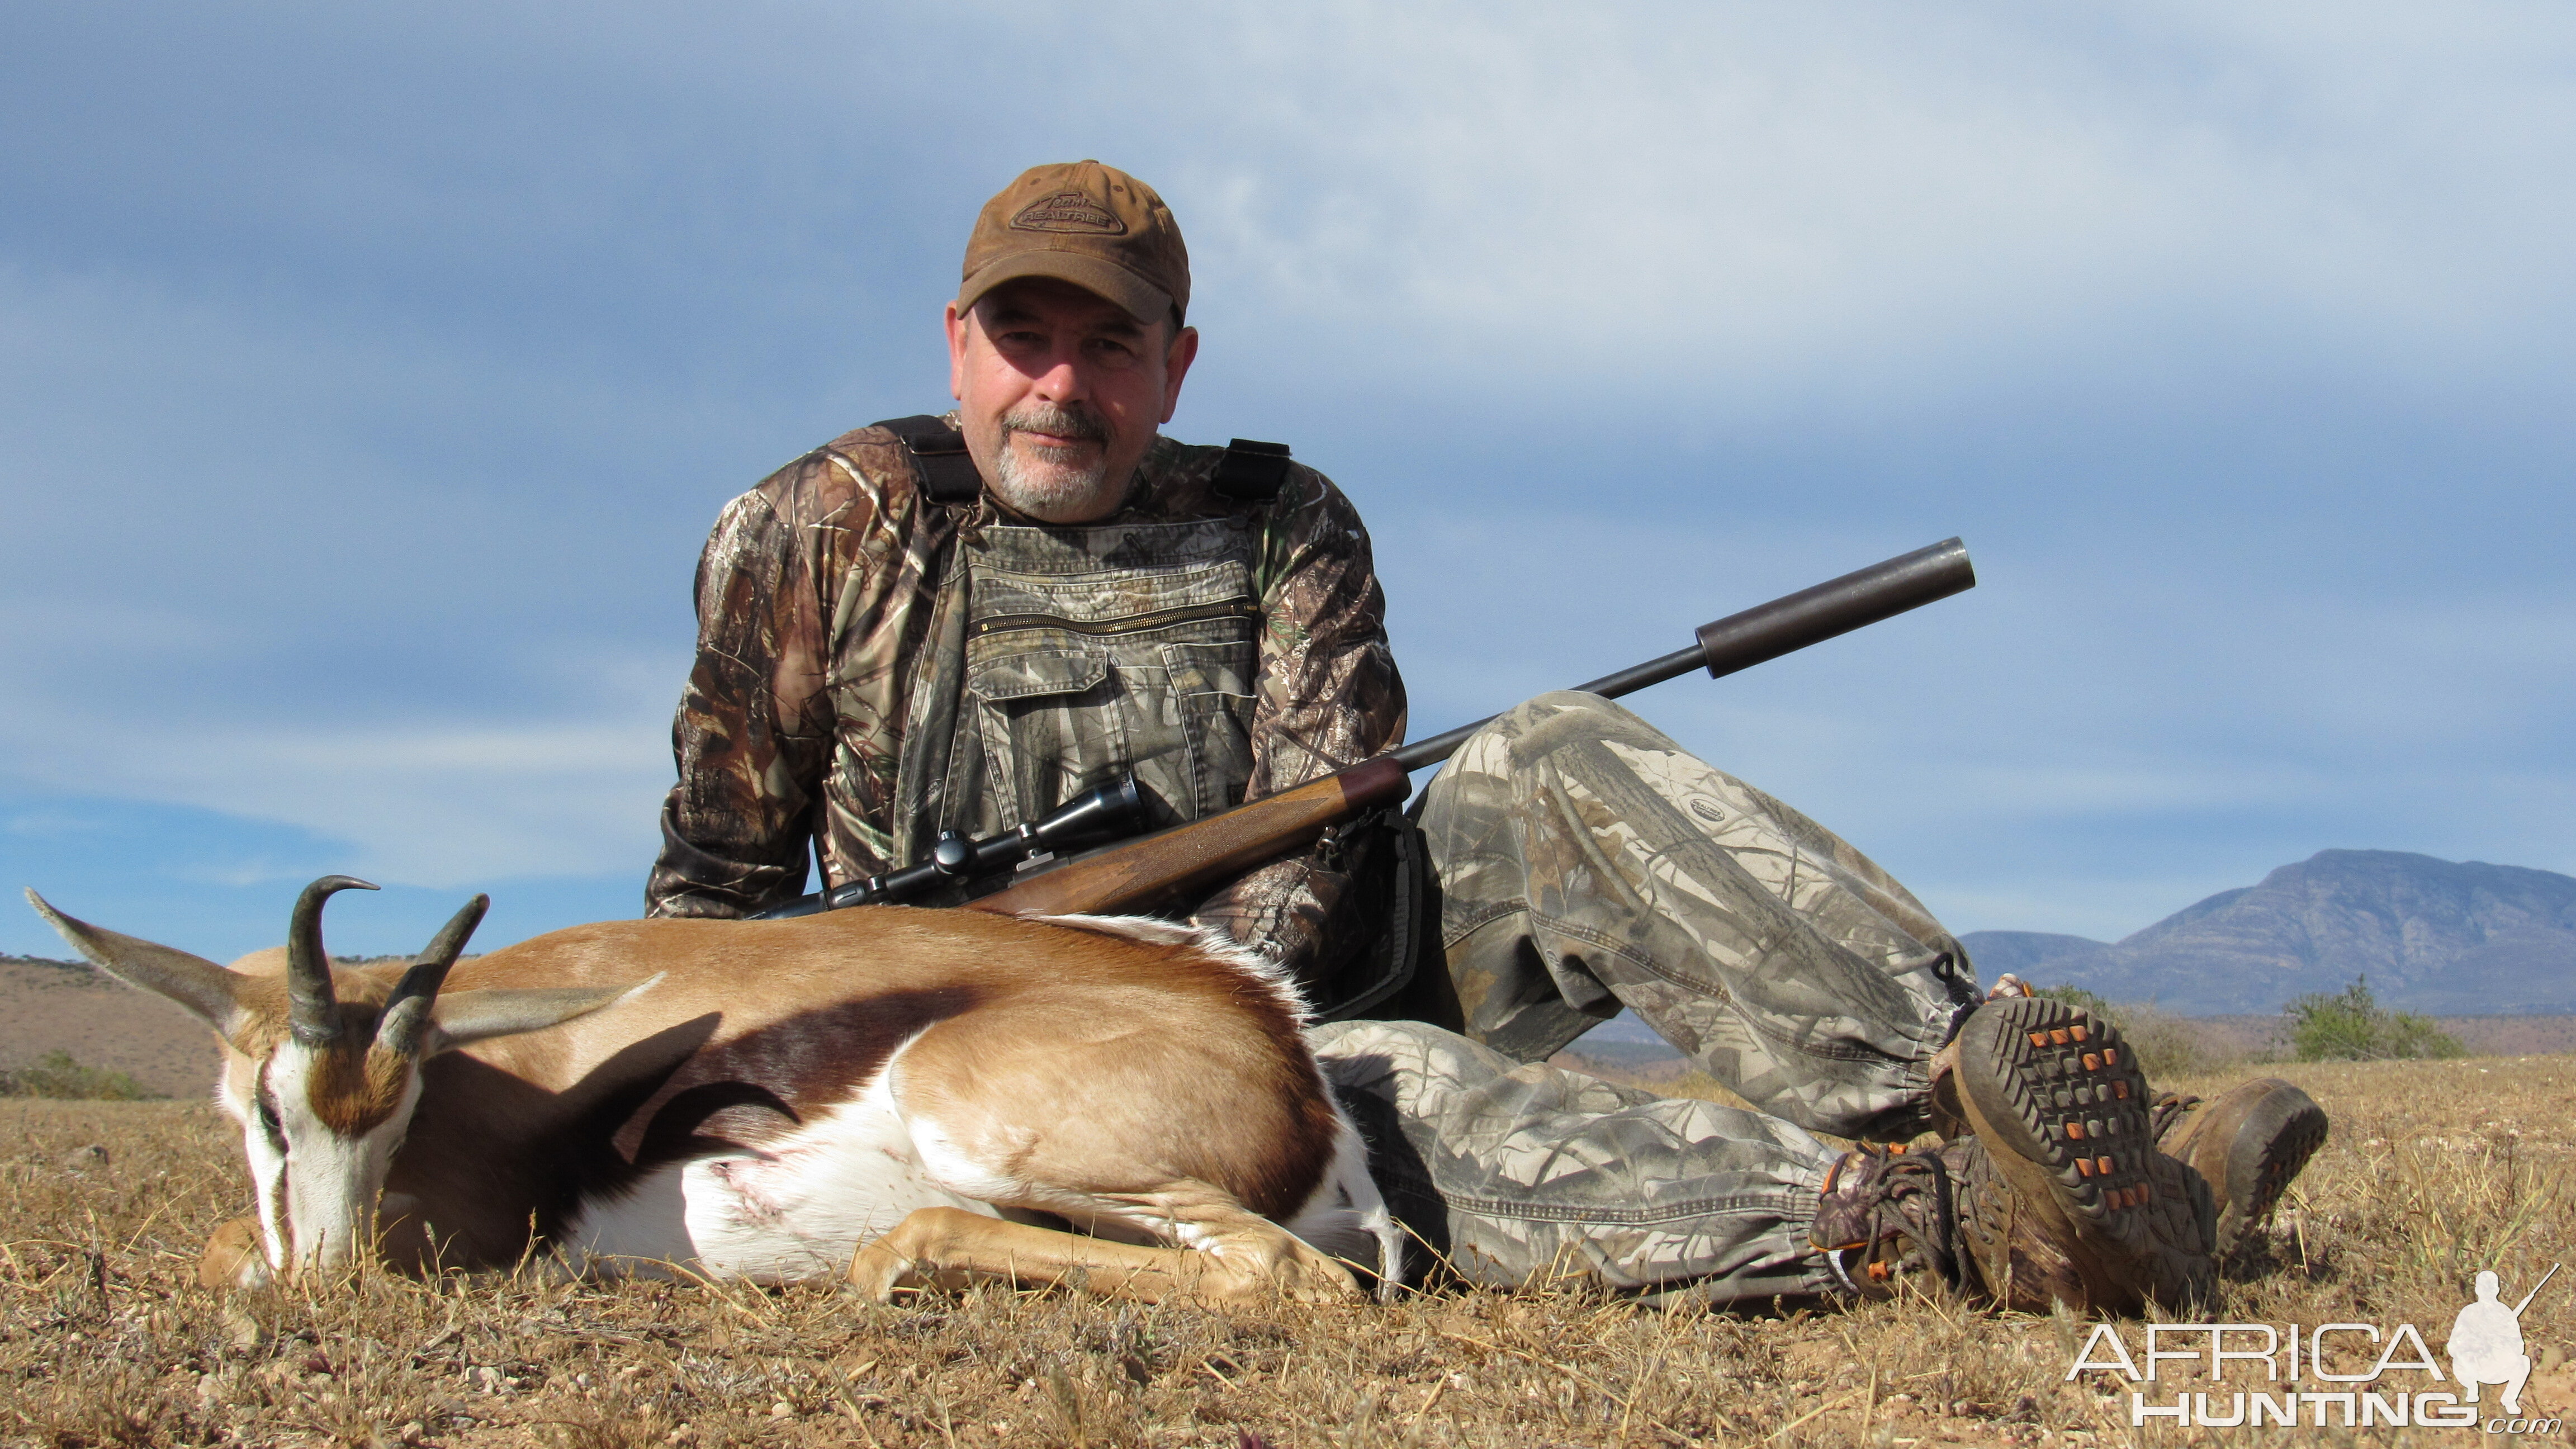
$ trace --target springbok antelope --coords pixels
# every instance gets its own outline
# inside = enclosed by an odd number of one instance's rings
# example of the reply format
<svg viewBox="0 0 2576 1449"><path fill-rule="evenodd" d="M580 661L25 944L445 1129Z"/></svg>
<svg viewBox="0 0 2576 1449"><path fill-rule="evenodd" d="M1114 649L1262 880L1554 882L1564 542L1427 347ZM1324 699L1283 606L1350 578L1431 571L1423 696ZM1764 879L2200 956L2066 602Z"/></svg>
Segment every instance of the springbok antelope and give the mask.
<svg viewBox="0 0 2576 1449"><path fill-rule="evenodd" d="M1397 1280L1399 1234L1366 1171L1364 1147L1303 1044L1299 998L1262 957L1165 921L858 907L784 922L629 920L568 928L455 965L487 902L476 896L409 967L333 969L322 947L322 903L363 881L336 875L312 883L297 900L286 946L243 958L234 969L66 917L29 890L35 908L99 968L196 1014L224 1046L218 1101L241 1125L257 1197L256 1244L244 1222L217 1236L200 1271L212 1283L347 1266L371 1249L403 1271L510 1266L536 1251L584 1273L691 1271L782 1280L841 1271L880 1299L905 1286L1076 1281L1120 1297L1216 1300L1354 1295L1355 1279L1329 1252L1376 1263L1384 1292Z"/></svg>

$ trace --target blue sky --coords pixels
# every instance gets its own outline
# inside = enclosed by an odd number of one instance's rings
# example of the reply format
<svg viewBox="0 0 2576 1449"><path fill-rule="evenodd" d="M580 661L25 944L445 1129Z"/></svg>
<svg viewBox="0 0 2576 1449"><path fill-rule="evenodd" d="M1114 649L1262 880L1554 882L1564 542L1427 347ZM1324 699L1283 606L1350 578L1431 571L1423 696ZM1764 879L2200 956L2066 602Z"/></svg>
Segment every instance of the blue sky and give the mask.
<svg viewBox="0 0 2576 1449"><path fill-rule="evenodd" d="M1953 926L2118 934L2324 847L2376 847L2576 871L2576 592L2569 573L2576 17L2560 6L1907 4L871 6L90 4L14 5L0 84L0 865L76 914L222 958L274 941L303 879L345 869L393 887L334 907L337 949L412 950L466 891L495 893L483 944L640 909L703 532L726 497L843 428L944 403L937 321L975 207L1026 164L1097 155L1158 185L1190 238L1205 348L1171 432L1284 439L1346 487L1372 524L1420 734L1680 645L1702 620L1944 536L1964 535L1984 579L1977 592L1725 682L1675 681L1631 702L1699 753L1810 811L1887 864ZM0 909L0 951L55 953L49 931Z"/></svg>

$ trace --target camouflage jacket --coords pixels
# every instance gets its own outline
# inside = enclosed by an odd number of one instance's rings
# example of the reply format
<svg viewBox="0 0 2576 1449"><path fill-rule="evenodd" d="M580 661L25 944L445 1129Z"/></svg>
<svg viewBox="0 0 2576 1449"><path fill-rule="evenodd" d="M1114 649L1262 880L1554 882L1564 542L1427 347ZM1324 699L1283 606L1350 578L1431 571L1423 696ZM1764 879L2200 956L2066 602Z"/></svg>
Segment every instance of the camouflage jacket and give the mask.
<svg viewBox="0 0 2576 1449"><path fill-rule="evenodd" d="M923 499L902 446L885 430L859 429L789 464L723 510L702 556L696 582L698 654L673 725L678 777L661 814L663 846L646 888L648 916L738 917L804 892L810 841L835 885L904 865L893 805L918 651L925 647L937 592L961 535L1004 521L988 495L968 509ZM1273 501L1248 504L1222 499L1207 484L1224 450L1159 440L1148 451L1131 502L1111 522L1180 522L1249 513L1257 545L1254 585L1261 600L1248 799L1289 787L1381 753L1403 737L1405 694L1389 650L1368 538L1350 501L1321 473L1296 465ZM1371 927L1343 909L1348 883L1319 851L1263 866L1201 903L1194 916L1278 953L1305 975L1339 962Z"/></svg>

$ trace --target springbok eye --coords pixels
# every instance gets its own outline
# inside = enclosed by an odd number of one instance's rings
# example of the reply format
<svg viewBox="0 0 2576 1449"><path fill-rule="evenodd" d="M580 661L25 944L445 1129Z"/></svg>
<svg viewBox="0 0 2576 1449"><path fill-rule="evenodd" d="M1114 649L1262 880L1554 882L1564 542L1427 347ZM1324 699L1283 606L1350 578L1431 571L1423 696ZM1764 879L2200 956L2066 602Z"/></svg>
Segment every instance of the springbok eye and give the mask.
<svg viewBox="0 0 2576 1449"><path fill-rule="evenodd" d="M275 1104L267 1095L263 1094L256 1099L257 1116L263 1131L274 1141L283 1142L282 1120Z"/></svg>

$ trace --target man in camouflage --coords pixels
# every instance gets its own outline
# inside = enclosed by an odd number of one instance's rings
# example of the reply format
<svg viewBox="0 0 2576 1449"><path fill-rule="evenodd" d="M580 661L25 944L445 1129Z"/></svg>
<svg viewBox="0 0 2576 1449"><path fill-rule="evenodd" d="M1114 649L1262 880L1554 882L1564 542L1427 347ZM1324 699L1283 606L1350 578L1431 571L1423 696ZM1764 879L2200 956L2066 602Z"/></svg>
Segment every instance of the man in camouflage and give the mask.
<svg viewBox="0 0 2576 1449"><path fill-rule="evenodd" d="M2210 1191L2152 1145L2145 1084L2102 1025L2049 1001L1985 1002L1959 943L1868 858L1796 811L1691 757L1632 714L1596 696L1559 692L1524 703L1475 736L1424 791L1418 818L1440 896L1428 978L1384 1011L1430 1020L1331 1020L1309 1038L1373 1141L1372 1170L1446 1271L1497 1285L1570 1275L1635 1294L1713 1299L1876 1292L1915 1271L2006 1301L2116 1308L2186 1295L2208 1277ZM1312 468L1238 469L1238 452L1161 438L1197 349L1185 248L1159 196L1125 173L1090 162L1032 168L984 208L946 321L956 412L855 430L797 460L724 509L699 566L699 653L674 725L678 771L646 897L651 915L743 917L803 892L810 850L829 888L918 861L944 830L991 835L1132 769L1157 825L1197 818L1361 762L1401 741L1406 713L1364 528L1347 497ZM1360 1001L1361 962L1399 925L1362 877L1371 854L1334 839L1247 873L1196 905L1192 919L1278 955L1325 1008ZM1547 1057L1625 1005L1752 1109L1656 1097L1544 1066ZM2171 1118L2194 1123L2219 1176L2247 1133L2271 1133L2268 1171L2235 1184L2237 1217L2257 1220L2304 1154L2277 1118L2308 1119L2272 1086ZM1829 1146L1818 1135L1897 1142L1930 1130L1951 1144L1907 1156Z"/></svg>

